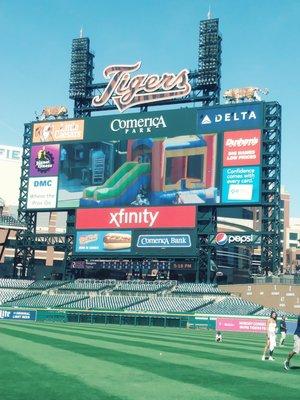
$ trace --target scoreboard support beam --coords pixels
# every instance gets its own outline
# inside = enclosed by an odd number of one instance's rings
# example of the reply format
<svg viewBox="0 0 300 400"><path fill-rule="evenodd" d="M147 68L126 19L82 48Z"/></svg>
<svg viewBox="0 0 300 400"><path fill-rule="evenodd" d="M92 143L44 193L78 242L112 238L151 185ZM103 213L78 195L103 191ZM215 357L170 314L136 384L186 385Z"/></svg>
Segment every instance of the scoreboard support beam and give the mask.
<svg viewBox="0 0 300 400"><path fill-rule="evenodd" d="M281 106L276 102L267 102L265 105L265 125L263 130L262 151L262 205L261 228L262 232L261 243L261 266L267 276L269 271L277 274L281 268L282 272L281 257L282 247L280 233L280 200L281 168Z"/></svg>
<svg viewBox="0 0 300 400"><path fill-rule="evenodd" d="M208 207L200 206L197 211L197 225L198 247L198 257L196 263L196 283L200 281L206 281L207 283L211 283L211 267L212 263L216 261L216 256L215 245L211 241L211 237L216 235L217 231L217 207L215 206Z"/></svg>
<svg viewBox="0 0 300 400"><path fill-rule="evenodd" d="M31 139L31 124L25 124L23 140L23 150L21 172L20 183L19 200L18 217L19 221L25 225L26 229L18 231L16 237L15 245L14 272L14 276L17 277L17 265L23 265L19 276L23 278L31 275L31 270L33 266L34 258L36 227L37 212L27 210L28 187L30 163Z"/></svg>

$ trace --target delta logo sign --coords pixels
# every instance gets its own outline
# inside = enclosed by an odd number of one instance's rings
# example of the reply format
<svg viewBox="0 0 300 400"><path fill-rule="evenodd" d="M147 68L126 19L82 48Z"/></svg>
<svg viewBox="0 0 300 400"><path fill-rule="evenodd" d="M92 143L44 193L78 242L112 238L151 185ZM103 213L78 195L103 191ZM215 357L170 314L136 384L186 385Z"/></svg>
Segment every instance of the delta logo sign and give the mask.
<svg viewBox="0 0 300 400"><path fill-rule="evenodd" d="M215 237L215 243L220 246L223 246L227 244L230 245L230 244L243 245L258 244L259 239L259 235L247 233L241 234L228 234L219 232Z"/></svg>
<svg viewBox="0 0 300 400"><path fill-rule="evenodd" d="M188 69L183 69L178 74L168 73L164 73L160 76L156 74L139 74L132 76L133 73L140 69L141 65L141 60L131 65L110 65L105 68L103 72L103 77L109 81L105 89L101 95L95 96L92 100L92 106L97 107L103 106L111 99L121 113L131 107L141 104L146 104L165 101L183 97L189 94L191 90L191 86L188 80Z"/></svg>
<svg viewBox="0 0 300 400"><path fill-rule="evenodd" d="M207 133L215 131L224 131L232 129L245 129L258 128L262 127L263 121L263 104L242 104L214 107L203 109L199 109L198 114L198 128L201 133Z"/></svg>
<svg viewBox="0 0 300 400"><path fill-rule="evenodd" d="M130 229L169 228L194 228L196 225L196 210L195 206L164 206L160 207L139 207L117 208L81 208L76 211L76 229L82 230L85 229Z"/></svg>

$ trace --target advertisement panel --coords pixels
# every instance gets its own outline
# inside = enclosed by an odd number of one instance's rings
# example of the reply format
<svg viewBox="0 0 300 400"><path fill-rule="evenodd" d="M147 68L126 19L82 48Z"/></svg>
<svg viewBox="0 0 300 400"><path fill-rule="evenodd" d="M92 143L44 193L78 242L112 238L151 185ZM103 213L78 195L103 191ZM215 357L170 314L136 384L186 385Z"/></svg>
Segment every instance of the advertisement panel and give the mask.
<svg viewBox="0 0 300 400"><path fill-rule="evenodd" d="M196 255L196 234L194 230L181 230L179 234L177 230L173 232L170 230L157 230L153 231L143 230L127 230L117 231L113 230L109 231L105 230L85 230L76 232L75 246L74 253L79 254L108 255L113 255L117 253L144 256L150 255L157 256L157 254L168 256L185 255L187 254L192 255Z"/></svg>
<svg viewBox="0 0 300 400"><path fill-rule="evenodd" d="M261 150L260 152L261 140L261 130L250 130L248 131L225 132L224 135L223 158L223 166L234 166L255 165L259 165L261 161L260 158Z"/></svg>
<svg viewBox="0 0 300 400"><path fill-rule="evenodd" d="M66 141L83 140L84 136L84 120L69 120L67 121L50 121L37 123L33 124L33 130L32 141L33 143L48 142L57 142Z"/></svg>
<svg viewBox="0 0 300 400"><path fill-rule="evenodd" d="M260 167L256 166L252 167L233 167L223 168L222 179L222 204L245 204L258 203L260 198Z"/></svg>
<svg viewBox="0 0 300 400"><path fill-rule="evenodd" d="M3 319L25 320L35 320L36 318L36 311L14 311L0 310L0 320Z"/></svg>
<svg viewBox="0 0 300 400"><path fill-rule="evenodd" d="M143 113L121 114L65 121L41 122L33 124L33 144L31 152L30 177L57 176L58 182L56 204L52 203L49 209L96 208L125 207L136 206L148 207L194 204L199 205L228 204L260 204L261 168L261 131L263 124L263 103L246 103L242 104L202 108L167 110Z"/></svg>
<svg viewBox="0 0 300 400"><path fill-rule="evenodd" d="M29 175L30 177L49 176L57 176L59 169L60 145L57 144L53 145L38 145L32 146L31 150L30 163L30 168Z"/></svg>
<svg viewBox="0 0 300 400"><path fill-rule="evenodd" d="M138 230L133 232L133 251L138 255L146 255L157 256L158 254L161 256L178 256L187 255L191 256L196 255L197 249L196 245L197 239L195 230L188 230L182 229L178 230L159 230L144 231Z"/></svg>
<svg viewBox="0 0 300 400"><path fill-rule="evenodd" d="M263 123L263 113L262 104L244 103L245 104L226 105L199 109L198 114L199 133L216 131L218 132L231 130L250 129L261 128Z"/></svg>
<svg viewBox="0 0 300 400"><path fill-rule="evenodd" d="M264 333L266 332L267 319L243 318L218 317L216 324L216 330L225 331L243 332Z"/></svg>
<svg viewBox="0 0 300 400"><path fill-rule="evenodd" d="M141 207L119 208L89 209L81 208L76 211L76 221L75 225L76 229L145 229L150 228L154 229L165 228L194 228L196 225L196 210L195 206L171 206L169 207Z"/></svg>
<svg viewBox="0 0 300 400"><path fill-rule="evenodd" d="M253 232L225 232L227 233L222 232L218 232L216 236L212 236L211 241L213 243L214 243L219 246L232 245L255 246L260 245L261 241L261 235Z"/></svg>
<svg viewBox="0 0 300 400"><path fill-rule="evenodd" d="M55 208L57 196L57 189L58 177L38 177L36 178L29 178L28 190L27 207L29 209L51 209Z"/></svg>
<svg viewBox="0 0 300 400"><path fill-rule="evenodd" d="M120 231L122 232L114 231L79 231L76 233L75 250L76 253L85 253L83 254L92 253L96 254L119 253L131 253L132 235L132 231Z"/></svg>

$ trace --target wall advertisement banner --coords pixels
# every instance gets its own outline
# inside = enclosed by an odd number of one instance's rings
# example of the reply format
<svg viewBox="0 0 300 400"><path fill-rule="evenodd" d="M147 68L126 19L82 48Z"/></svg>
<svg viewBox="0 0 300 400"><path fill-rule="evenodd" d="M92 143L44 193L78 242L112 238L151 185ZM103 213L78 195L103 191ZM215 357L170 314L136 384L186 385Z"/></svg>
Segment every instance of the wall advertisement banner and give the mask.
<svg viewBox="0 0 300 400"><path fill-rule="evenodd" d="M25 320L36 320L36 311L28 311L24 310L20 311L14 311L0 310L0 320L3 319Z"/></svg>
<svg viewBox="0 0 300 400"><path fill-rule="evenodd" d="M221 317L217 319L216 330L224 331L245 332L262 333L266 333L266 327L267 319L247 318L239 318Z"/></svg>

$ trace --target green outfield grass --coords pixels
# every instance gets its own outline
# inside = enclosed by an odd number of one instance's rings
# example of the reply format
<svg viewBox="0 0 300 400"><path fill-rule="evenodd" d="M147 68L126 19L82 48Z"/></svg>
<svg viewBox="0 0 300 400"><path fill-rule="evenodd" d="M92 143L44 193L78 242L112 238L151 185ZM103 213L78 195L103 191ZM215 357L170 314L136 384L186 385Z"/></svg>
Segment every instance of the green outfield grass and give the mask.
<svg viewBox="0 0 300 400"><path fill-rule="evenodd" d="M288 338L286 347L276 349L274 362L260 360L265 335L224 333L224 342L215 344L213 331L194 331L166 328L100 325L16 322L0 321L0 396L1 400L145 400L240 400L244 399L289 400L300 398L300 356L293 359L295 368L286 373L283 369L282 363L287 352L292 347L292 337Z"/></svg>

